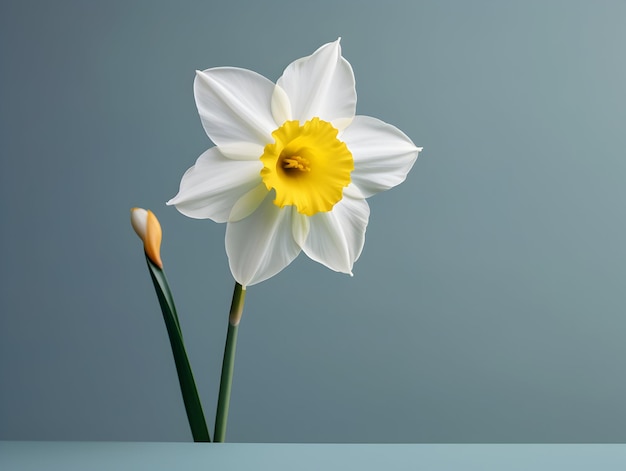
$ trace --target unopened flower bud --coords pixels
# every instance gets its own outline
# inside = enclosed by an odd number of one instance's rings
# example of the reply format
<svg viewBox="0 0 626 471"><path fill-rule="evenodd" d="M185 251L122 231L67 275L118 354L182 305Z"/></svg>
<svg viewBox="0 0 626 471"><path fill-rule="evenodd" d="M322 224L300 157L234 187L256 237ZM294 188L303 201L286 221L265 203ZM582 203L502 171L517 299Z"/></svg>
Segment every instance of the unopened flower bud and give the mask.
<svg viewBox="0 0 626 471"><path fill-rule="evenodd" d="M152 262L160 268L164 268L160 255L160 249L162 238L162 230L158 220L152 211L141 208L131 208L131 225L137 234L143 242L145 253Z"/></svg>

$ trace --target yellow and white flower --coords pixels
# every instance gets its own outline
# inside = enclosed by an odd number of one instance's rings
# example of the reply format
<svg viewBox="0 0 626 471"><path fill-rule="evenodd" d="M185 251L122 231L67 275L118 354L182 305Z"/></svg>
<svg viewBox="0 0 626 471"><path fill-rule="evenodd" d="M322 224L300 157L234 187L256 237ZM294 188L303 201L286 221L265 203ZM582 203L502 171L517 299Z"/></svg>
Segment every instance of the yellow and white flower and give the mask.
<svg viewBox="0 0 626 471"><path fill-rule="evenodd" d="M369 207L365 198L403 182L421 150L400 130L375 118L356 115L356 95L354 75L350 64L342 56L338 40L321 47L310 56L299 59L290 64L275 84L253 71L231 67L219 67L197 72L194 84L195 100L204 129L216 146L204 152L182 178L178 194L167 203L189 217L227 222L226 245L230 268L236 281L245 287L261 282L275 275L293 261L301 251L314 260L335 271L352 274L353 265L362 251L369 214Z"/></svg>

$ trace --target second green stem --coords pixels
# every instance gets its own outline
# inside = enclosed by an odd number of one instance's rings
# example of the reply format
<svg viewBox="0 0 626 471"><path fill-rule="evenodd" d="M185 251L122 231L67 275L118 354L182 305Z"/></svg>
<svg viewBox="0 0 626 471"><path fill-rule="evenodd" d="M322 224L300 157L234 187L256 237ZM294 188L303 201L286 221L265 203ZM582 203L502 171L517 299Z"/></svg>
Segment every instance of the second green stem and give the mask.
<svg viewBox="0 0 626 471"><path fill-rule="evenodd" d="M223 361L219 393L216 417L214 437L214 442L224 442L225 440L230 398L234 366L238 327L243 312L246 290L238 283L236 282L230 311L228 328Z"/></svg>

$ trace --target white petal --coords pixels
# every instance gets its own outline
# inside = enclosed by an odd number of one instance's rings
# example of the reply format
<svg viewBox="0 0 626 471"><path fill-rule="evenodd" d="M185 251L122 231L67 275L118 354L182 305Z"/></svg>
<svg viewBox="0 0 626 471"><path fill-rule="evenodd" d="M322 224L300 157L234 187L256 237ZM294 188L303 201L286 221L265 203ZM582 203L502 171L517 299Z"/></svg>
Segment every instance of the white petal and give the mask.
<svg viewBox="0 0 626 471"><path fill-rule="evenodd" d="M350 188L350 191L344 191L343 199L333 207L332 211L315 214L309 218L310 229L309 234L303 249L309 257L335 271L351 274L353 265L360 255L364 244L366 227L369 219L369 207L356 188Z"/></svg>
<svg viewBox="0 0 626 471"><path fill-rule="evenodd" d="M219 149L222 154L227 157L234 160L257 160L264 154L264 146L255 143L237 142L236 143L232 143L220 145Z"/></svg>
<svg viewBox="0 0 626 471"><path fill-rule="evenodd" d="M292 234L292 208L279 208L272 202L275 198L274 192L270 192L255 212L246 218L236 222L229 222L226 231L226 250L228 255L230 268L235 279L244 287L253 285L274 276L291 263L301 251Z"/></svg>
<svg viewBox="0 0 626 471"><path fill-rule="evenodd" d="M277 127L271 113L271 99L275 85L264 77L252 71L244 69L228 67L220 67L197 72L194 82L194 91L197 108L204 128L211 140L218 146L241 142L246 142L264 145L272 141L271 134Z"/></svg>
<svg viewBox="0 0 626 471"><path fill-rule="evenodd" d="M289 98L284 90L280 86L276 85L272 97L271 106L272 114L276 123L283 123L287 121L293 120Z"/></svg>
<svg viewBox="0 0 626 471"><path fill-rule="evenodd" d="M208 218L218 222L226 222L235 203L245 194L258 185L261 181L260 172L263 164L259 161L237 161L226 158L216 146L204 152L197 160L196 164L183 175L178 194L166 204L173 205L183 214L189 217L201 219Z"/></svg>
<svg viewBox="0 0 626 471"><path fill-rule="evenodd" d="M344 142L352 153L355 167L351 175L352 180L366 197L393 187L403 182L416 159L421 148L416 147L411 140L397 128L375 118L364 116L356 116L351 125L344 130L338 138Z"/></svg>
<svg viewBox="0 0 626 471"><path fill-rule="evenodd" d="M148 213L145 209L141 208L131 208L131 224L136 233L142 241L145 241L147 232L147 223Z"/></svg>
<svg viewBox="0 0 626 471"><path fill-rule="evenodd" d="M309 233L310 229L309 218L305 215L298 213L295 207L293 207L293 211L292 232L294 239L299 246L303 247L305 243Z"/></svg>
<svg viewBox="0 0 626 471"><path fill-rule="evenodd" d="M291 113L294 119L298 120L302 123L314 117L329 121L340 126L345 126L355 114L356 104L356 93L354 76L351 65L341 55L341 48L338 40L321 47L310 56L296 60L287 67L277 83L286 93L291 104Z"/></svg>
<svg viewBox="0 0 626 471"><path fill-rule="evenodd" d="M262 182L237 200L230 213L229 218L229 222L235 222L245 218L252 214L260 205L268 194L267 186Z"/></svg>

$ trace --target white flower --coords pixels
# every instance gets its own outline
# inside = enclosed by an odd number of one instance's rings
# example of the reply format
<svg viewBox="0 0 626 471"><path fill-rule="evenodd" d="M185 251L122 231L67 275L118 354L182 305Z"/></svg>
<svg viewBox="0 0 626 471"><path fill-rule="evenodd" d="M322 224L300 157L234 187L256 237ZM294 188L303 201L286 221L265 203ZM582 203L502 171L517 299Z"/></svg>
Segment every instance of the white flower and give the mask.
<svg viewBox="0 0 626 471"><path fill-rule="evenodd" d="M350 65L341 55L339 40L321 47L311 55L291 63L276 84L252 71L230 67L220 67L197 72L194 85L196 103L205 131L216 146L204 152L182 178L179 193L167 203L191 218L208 218L218 222L227 222L226 247L230 267L236 281L246 287L268 279L282 270L302 251L312 259L336 271L351 274L353 265L362 251L370 209L365 198L402 183L420 151L406 135L396 128L372 117L355 116L356 98L354 75Z"/></svg>

